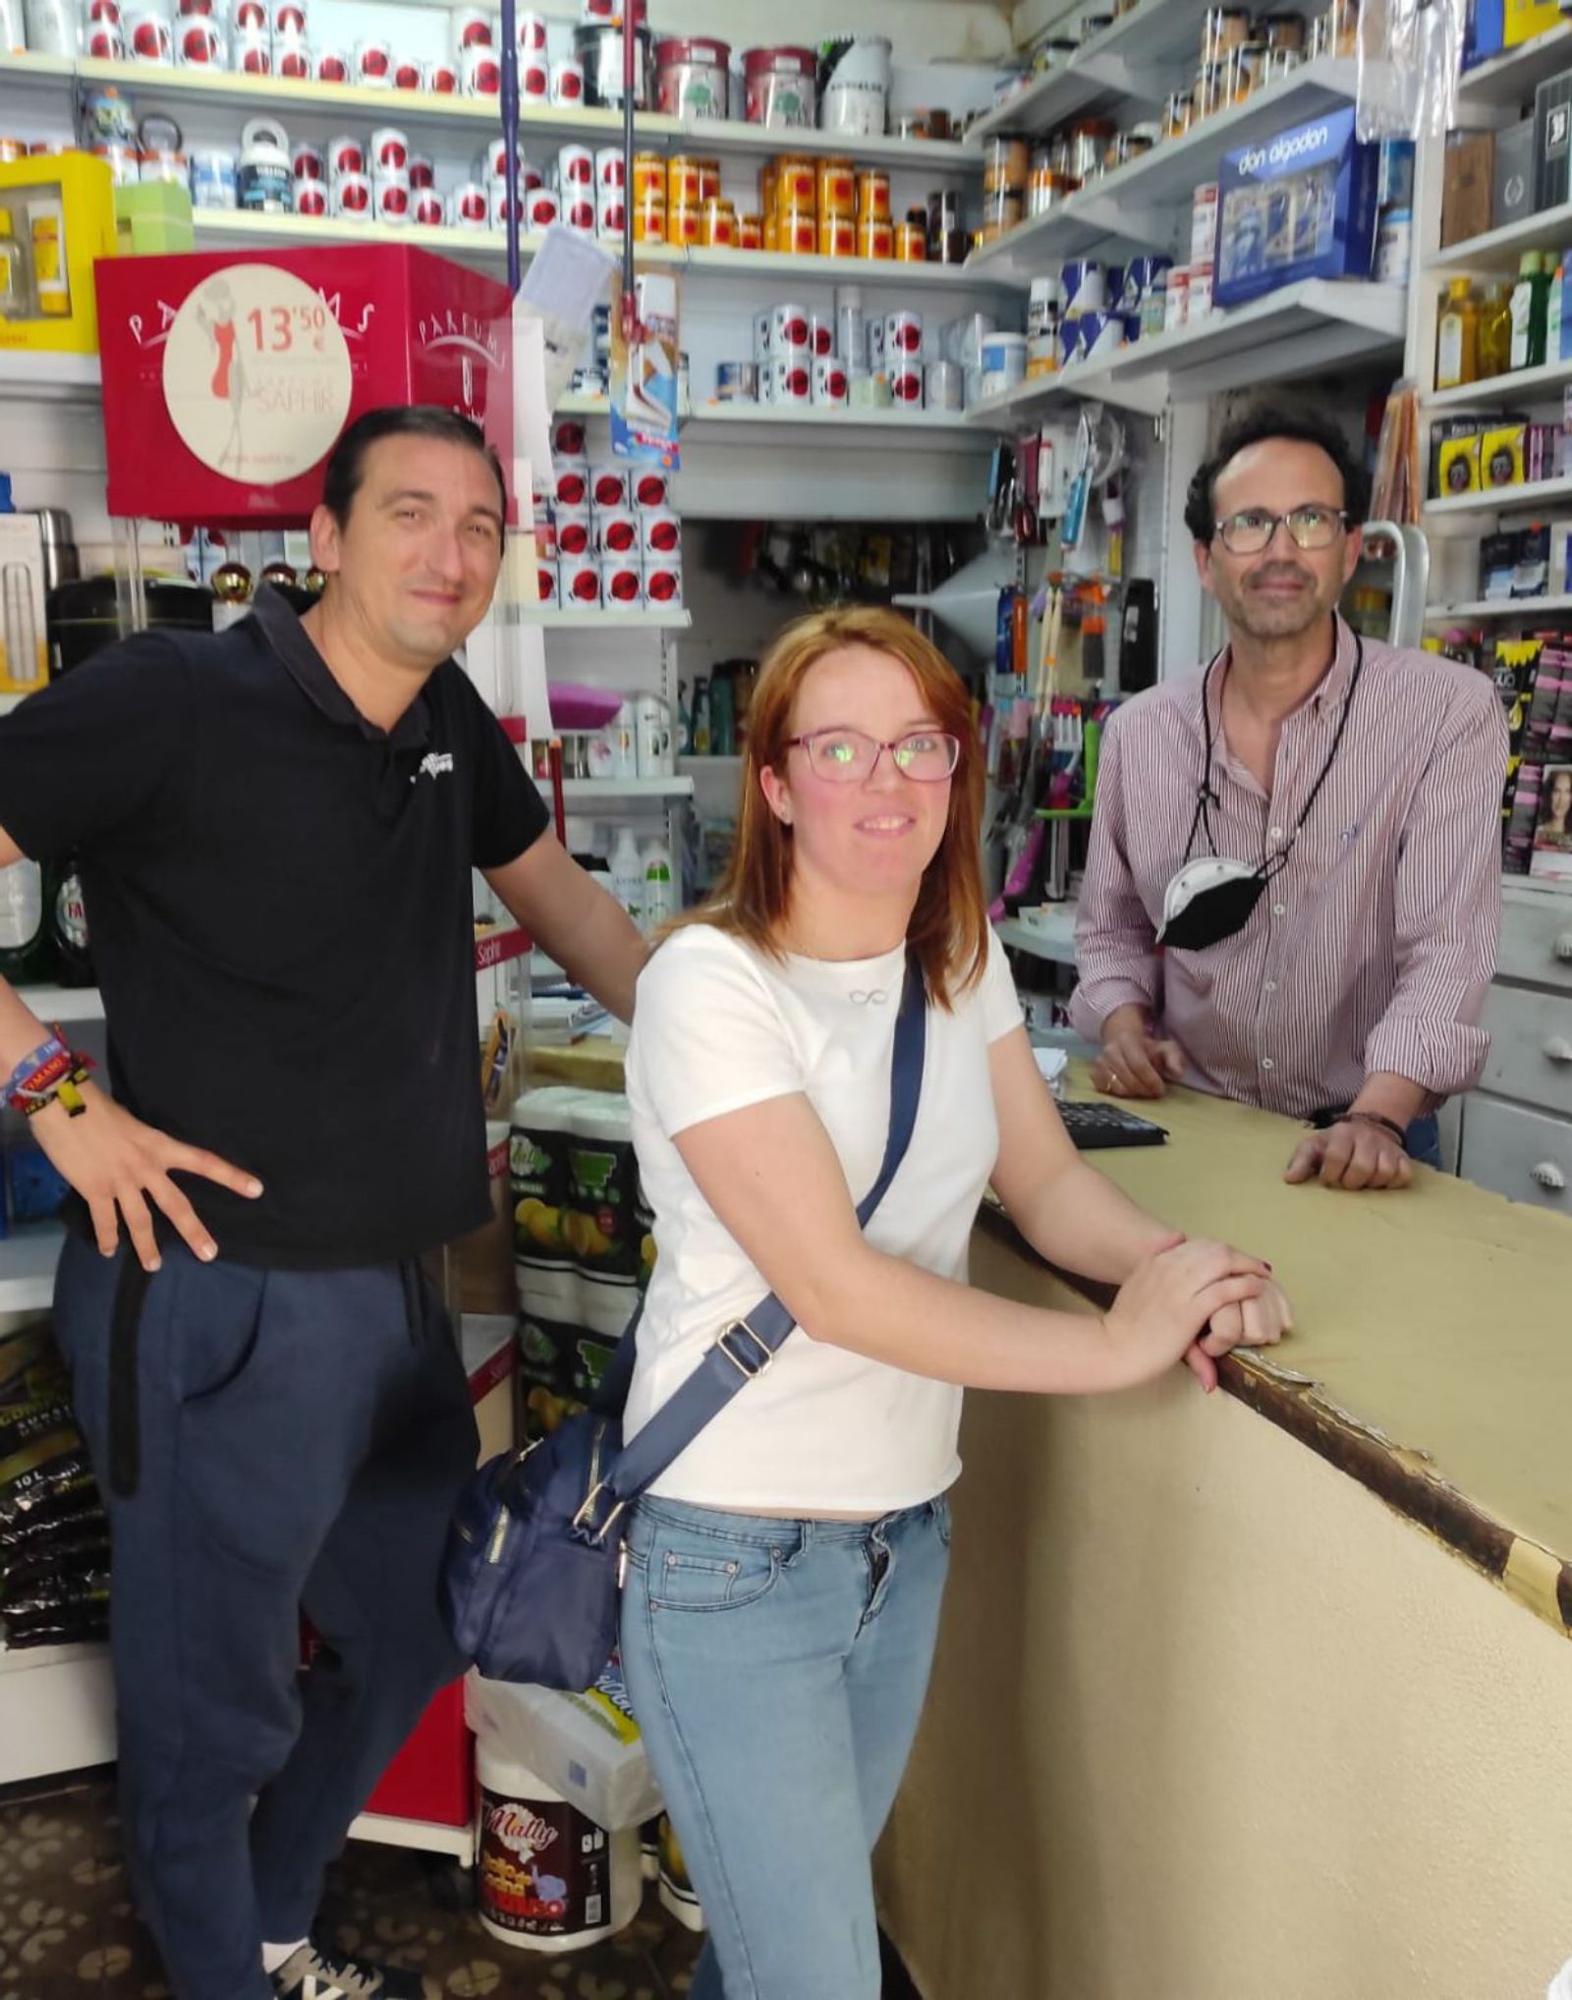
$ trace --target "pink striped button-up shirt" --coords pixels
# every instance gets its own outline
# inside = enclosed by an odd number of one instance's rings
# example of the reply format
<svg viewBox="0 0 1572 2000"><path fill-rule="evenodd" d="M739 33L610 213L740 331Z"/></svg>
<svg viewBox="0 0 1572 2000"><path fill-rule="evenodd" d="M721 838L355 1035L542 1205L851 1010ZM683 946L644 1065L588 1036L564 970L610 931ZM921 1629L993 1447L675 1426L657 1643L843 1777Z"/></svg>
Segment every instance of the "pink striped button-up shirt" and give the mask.
<svg viewBox="0 0 1572 2000"><path fill-rule="evenodd" d="M1473 1085L1489 1046L1478 1019L1493 972L1499 920L1500 812L1508 743L1498 698L1488 676L1450 660L1365 639L1363 666L1339 753L1293 849L1240 933L1203 951L1163 950L1156 944L1167 882L1183 861L1204 760L1201 675L1187 676L1140 694L1117 712L1106 731L1076 937L1080 983L1071 1008L1076 1027L1093 1039L1114 1007L1139 1002L1186 1053L1188 1084L1294 1117L1353 1100L1369 1072L1396 1072L1441 1098ZM1283 722L1270 795L1229 751L1220 721L1222 666L1210 676L1213 745L1211 825L1218 855L1255 864L1284 845L1324 764L1350 689L1357 642L1339 619L1337 658L1314 694ZM1209 853L1200 832L1192 855Z"/></svg>

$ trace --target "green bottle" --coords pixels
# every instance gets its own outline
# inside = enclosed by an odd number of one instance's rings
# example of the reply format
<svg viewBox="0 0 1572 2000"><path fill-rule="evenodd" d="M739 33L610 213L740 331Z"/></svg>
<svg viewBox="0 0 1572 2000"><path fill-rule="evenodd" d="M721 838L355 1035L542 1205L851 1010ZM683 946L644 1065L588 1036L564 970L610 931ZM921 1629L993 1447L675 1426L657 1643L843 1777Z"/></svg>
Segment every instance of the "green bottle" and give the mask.
<svg viewBox="0 0 1572 2000"><path fill-rule="evenodd" d="M1511 297L1512 331L1510 361L1512 371L1541 366L1545 363L1549 294L1552 272L1546 270L1544 256L1531 250L1521 255L1518 278Z"/></svg>

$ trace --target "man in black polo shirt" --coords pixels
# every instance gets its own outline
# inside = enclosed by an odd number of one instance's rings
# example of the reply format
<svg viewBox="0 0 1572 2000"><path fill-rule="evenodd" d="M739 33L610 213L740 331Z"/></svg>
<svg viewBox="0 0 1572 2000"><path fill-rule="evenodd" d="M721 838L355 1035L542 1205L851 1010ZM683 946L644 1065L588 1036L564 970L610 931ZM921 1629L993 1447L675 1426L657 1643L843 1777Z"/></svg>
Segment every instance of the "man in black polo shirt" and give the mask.
<svg viewBox="0 0 1572 2000"><path fill-rule="evenodd" d="M519 758L452 655L488 608L502 559L502 475L474 425L440 409L387 409L359 419L334 449L311 539L328 588L304 620L264 589L252 617L220 636L143 634L70 673L0 722L0 863L77 855L110 1031L112 1099L88 1081L43 1104L30 1125L82 1202L56 1281L56 1323L114 1530L112 1626L126 1839L135 1885L180 2000L355 2000L423 1991L410 1975L353 1965L308 1941L325 1865L427 1698L459 1669L438 1614L435 1580L448 1514L477 1450L463 1368L419 1253L475 1228L488 1214L471 931L471 867L560 963L626 1019L645 948L633 924L547 834L548 815ZM47 1031L0 982L0 1075L27 1080ZM302 1605L326 1646L303 1683L295 1676Z"/></svg>

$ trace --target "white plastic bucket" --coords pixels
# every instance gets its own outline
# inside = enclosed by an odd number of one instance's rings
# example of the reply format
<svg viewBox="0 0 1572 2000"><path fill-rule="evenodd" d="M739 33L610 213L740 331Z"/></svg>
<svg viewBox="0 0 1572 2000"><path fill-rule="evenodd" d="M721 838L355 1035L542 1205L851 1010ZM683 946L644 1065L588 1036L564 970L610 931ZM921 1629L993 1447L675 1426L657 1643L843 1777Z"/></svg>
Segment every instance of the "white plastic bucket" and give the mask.
<svg viewBox="0 0 1572 2000"><path fill-rule="evenodd" d="M476 1745L480 1796L480 1852L477 1873L478 1915L484 1930L506 1944L557 1953L595 1944L626 1926L638 1912L643 1888L638 1827L606 1832L530 1769L489 1749L483 1736Z"/></svg>

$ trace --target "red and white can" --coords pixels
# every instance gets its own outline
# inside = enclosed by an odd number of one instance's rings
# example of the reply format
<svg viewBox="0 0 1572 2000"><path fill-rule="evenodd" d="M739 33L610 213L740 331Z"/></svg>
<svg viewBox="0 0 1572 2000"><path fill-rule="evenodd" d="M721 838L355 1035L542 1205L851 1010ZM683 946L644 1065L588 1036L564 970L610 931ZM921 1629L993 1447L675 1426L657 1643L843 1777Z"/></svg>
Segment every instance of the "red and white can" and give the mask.
<svg viewBox="0 0 1572 2000"><path fill-rule="evenodd" d="M554 510L558 553L563 560L593 557L593 543L591 513L587 505L565 507L559 503Z"/></svg>
<svg viewBox="0 0 1572 2000"><path fill-rule="evenodd" d="M554 608L559 602L559 565L555 559L543 554L537 546L537 598L540 605Z"/></svg>
<svg viewBox="0 0 1572 2000"><path fill-rule="evenodd" d="M231 65L236 73L254 76L268 76L272 74L272 38L266 27L237 26L233 32L231 44Z"/></svg>
<svg viewBox="0 0 1572 2000"><path fill-rule="evenodd" d="M95 60L124 61L126 54L125 41L121 26L116 21L100 20L83 24L83 46L86 54Z"/></svg>
<svg viewBox="0 0 1572 2000"><path fill-rule="evenodd" d="M593 190L565 187L560 198L560 222L577 233L592 236L596 233L597 206Z"/></svg>
<svg viewBox="0 0 1572 2000"><path fill-rule="evenodd" d="M835 350L835 322L833 312L812 311L809 316L809 339L807 344L815 358L823 358L833 355Z"/></svg>
<svg viewBox="0 0 1572 2000"><path fill-rule="evenodd" d="M291 156L292 173L297 182L302 180L325 182L328 176L325 153L321 148L301 142L293 146Z"/></svg>
<svg viewBox="0 0 1572 2000"><path fill-rule="evenodd" d="M452 17L453 48L456 56L471 47L491 47L493 43L492 16L488 9L472 6L464 6L455 10Z"/></svg>
<svg viewBox="0 0 1572 2000"><path fill-rule="evenodd" d="M565 192L571 188L592 189L596 183L596 168L594 155L589 148L576 144L566 144L559 149L557 157L557 178L559 187Z"/></svg>
<svg viewBox="0 0 1572 2000"><path fill-rule="evenodd" d="M543 51L520 51L518 58L519 88L521 100L544 103L549 99L551 66L549 59Z"/></svg>
<svg viewBox="0 0 1572 2000"><path fill-rule="evenodd" d="M370 151L370 165L373 173L400 172L407 174L410 157L410 148L407 134L398 128L378 128L371 134Z"/></svg>
<svg viewBox="0 0 1572 2000"><path fill-rule="evenodd" d="M592 554L564 555L559 560L559 589L562 605L577 608L597 608L601 602L601 572L599 562Z"/></svg>
<svg viewBox="0 0 1572 2000"><path fill-rule="evenodd" d="M274 0L271 15L271 26L275 34L291 34L304 39L307 29L306 12L302 0Z"/></svg>
<svg viewBox="0 0 1572 2000"><path fill-rule="evenodd" d="M355 78L360 84L367 87L390 87L393 62L391 46L385 38L371 37L357 42L355 52Z"/></svg>
<svg viewBox="0 0 1572 2000"><path fill-rule="evenodd" d="M785 302L773 307L770 316L769 353L773 357L792 355L802 351L811 351L811 317L806 308L794 302Z"/></svg>
<svg viewBox="0 0 1572 2000"><path fill-rule="evenodd" d="M923 324L921 314L910 311L899 311L885 315L884 322L884 356L886 364L892 371L902 357L913 359L920 358L923 345Z"/></svg>
<svg viewBox="0 0 1572 2000"><path fill-rule="evenodd" d="M542 171L521 152L517 155L517 183L520 189L527 193L544 185Z"/></svg>
<svg viewBox="0 0 1572 2000"><path fill-rule="evenodd" d="M807 406L812 400L812 357L805 349L793 353L774 356L770 364L771 380L771 402L780 407Z"/></svg>
<svg viewBox="0 0 1572 2000"><path fill-rule="evenodd" d="M812 399L815 405L841 405L847 401L849 385L846 367L835 355L816 355L813 365L813 380Z"/></svg>
<svg viewBox="0 0 1572 2000"><path fill-rule="evenodd" d="M88 0L83 10L83 18L88 21L105 21L119 26L122 21L122 11L118 0Z"/></svg>
<svg viewBox="0 0 1572 2000"><path fill-rule="evenodd" d="M603 509L624 509L630 504L629 493L628 462L622 458L593 462L589 469L589 497L595 507Z"/></svg>
<svg viewBox="0 0 1572 2000"><path fill-rule="evenodd" d="M336 217L359 220L369 218L372 212L373 192L371 180L364 172L353 171L335 176L331 183L330 213Z"/></svg>
<svg viewBox="0 0 1572 2000"><path fill-rule="evenodd" d="M208 68L225 68L228 61L228 49L223 31L216 21L198 16L182 18L178 25L177 56L181 66Z"/></svg>
<svg viewBox="0 0 1572 2000"><path fill-rule="evenodd" d="M495 50L488 45L470 45L463 50L460 57L460 86L463 94L469 96L492 96L499 94L501 74L499 59Z"/></svg>
<svg viewBox="0 0 1572 2000"><path fill-rule="evenodd" d="M457 93L459 88L459 73L456 64L448 58L439 58L426 63L424 70L424 87L429 94L452 95Z"/></svg>
<svg viewBox="0 0 1572 2000"><path fill-rule="evenodd" d="M587 425L582 418L575 416L561 416L553 419L551 437L553 456L563 458L581 458L586 456L587 438Z"/></svg>
<svg viewBox="0 0 1572 2000"><path fill-rule="evenodd" d="M643 600L643 567L637 552L624 554L614 553L603 554L600 559L600 579L602 604L608 609L632 610L641 607Z"/></svg>
<svg viewBox="0 0 1572 2000"><path fill-rule="evenodd" d="M390 223L404 223L410 219L412 194L406 169L377 172L373 177L374 209L377 220Z"/></svg>
<svg viewBox="0 0 1572 2000"><path fill-rule="evenodd" d="M435 188L435 168L433 160L428 156L411 154L408 163L411 188L415 190L428 190Z"/></svg>
<svg viewBox="0 0 1572 2000"><path fill-rule="evenodd" d="M543 53L547 50L547 19L543 12L532 10L520 10L515 17L517 48L520 55Z"/></svg>
<svg viewBox="0 0 1572 2000"><path fill-rule="evenodd" d="M332 84L348 84L351 73L351 63L347 51L337 46L326 46L318 49L315 60L316 81Z"/></svg>
<svg viewBox="0 0 1572 2000"><path fill-rule="evenodd" d="M365 146L359 138L352 135L339 135L330 141L326 151L326 158L329 178L334 179L347 174L365 174L368 167L368 159Z"/></svg>
<svg viewBox="0 0 1572 2000"><path fill-rule="evenodd" d="M267 0L235 0L231 17L231 26L235 29L271 29Z"/></svg>
<svg viewBox="0 0 1572 2000"><path fill-rule="evenodd" d="M548 99L555 106L570 108L583 104L585 94L585 81L583 65L575 57L561 57L551 63Z"/></svg>
<svg viewBox="0 0 1572 2000"><path fill-rule="evenodd" d="M651 608L681 605L683 600L682 583L682 568L680 556L646 556L643 571L643 586L644 602Z"/></svg>
<svg viewBox="0 0 1572 2000"><path fill-rule="evenodd" d="M629 473L630 497L634 505L641 510L665 508L669 500L669 477L659 466L630 462Z"/></svg>
<svg viewBox="0 0 1572 2000"><path fill-rule="evenodd" d="M449 222L455 229L484 230L489 226L489 199L486 187L476 180L459 184L449 196Z"/></svg>
<svg viewBox="0 0 1572 2000"><path fill-rule="evenodd" d="M556 526L548 507L539 507L534 511L533 534L537 556L554 561L558 554L558 540Z"/></svg>
<svg viewBox="0 0 1572 2000"><path fill-rule="evenodd" d="M615 554L633 557L636 563L641 547L641 534L638 516L630 507L615 506L595 509L593 518L596 551L602 555Z"/></svg>
<svg viewBox="0 0 1572 2000"><path fill-rule="evenodd" d="M170 65L174 61L173 27L165 15L147 8L139 8L129 13L124 23L124 32L128 55L133 62Z"/></svg>
<svg viewBox="0 0 1572 2000"><path fill-rule="evenodd" d="M294 208L297 215L315 217L325 217L329 212L329 191L326 183L319 178L303 178L296 176L294 183Z"/></svg>
<svg viewBox="0 0 1572 2000"><path fill-rule="evenodd" d="M526 197L526 226L531 233L544 231L561 220L560 202L555 192L543 187L530 190Z"/></svg>
<svg viewBox="0 0 1572 2000"><path fill-rule="evenodd" d="M394 89L419 91L423 88L424 66L419 58L407 52L395 54L392 79Z"/></svg>
<svg viewBox="0 0 1572 2000"><path fill-rule="evenodd" d="M680 520L676 512L668 506L646 508L639 514L643 550L647 558L664 557L675 557L679 554L681 542Z"/></svg>
<svg viewBox="0 0 1572 2000"><path fill-rule="evenodd" d="M297 81L309 81L312 71L311 55L307 43L300 37L293 35L275 36L273 43L274 73L281 77Z"/></svg>
<svg viewBox="0 0 1572 2000"><path fill-rule="evenodd" d="M178 0L176 11L177 19L200 17L217 19L218 13L217 0ZM121 16L117 0L89 0L89 5L85 12L85 18L118 20Z"/></svg>
<svg viewBox="0 0 1572 2000"><path fill-rule="evenodd" d="M591 496L591 473L587 460L580 459L553 460L552 495L554 503L559 508L588 508Z"/></svg>
<svg viewBox="0 0 1572 2000"><path fill-rule="evenodd" d="M920 360L907 356L890 359L887 364L892 396L896 406L911 409L921 408L923 400L923 368Z"/></svg>
<svg viewBox="0 0 1572 2000"><path fill-rule="evenodd" d="M618 0L581 0L581 20L583 24L611 22L619 11ZM638 7L637 12L639 19L643 17L643 9Z"/></svg>
<svg viewBox="0 0 1572 2000"><path fill-rule="evenodd" d="M594 164L596 184L602 190L624 190L626 184L624 155L619 147L604 147L596 150L594 157Z"/></svg>
<svg viewBox="0 0 1572 2000"><path fill-rule="evenodd" d="M413 189L411 203L411 220L424 226L439 227L446 223L446 213L443 198L434 188Z"/></svg>
<svg viewBox="0 0 1572 2000"><path fill-rule="evenodd" d="M626 233L626 214L624 193L620 190L603 190L599 191L596 207L596 225L598 236L619 237Z"/></svg>

